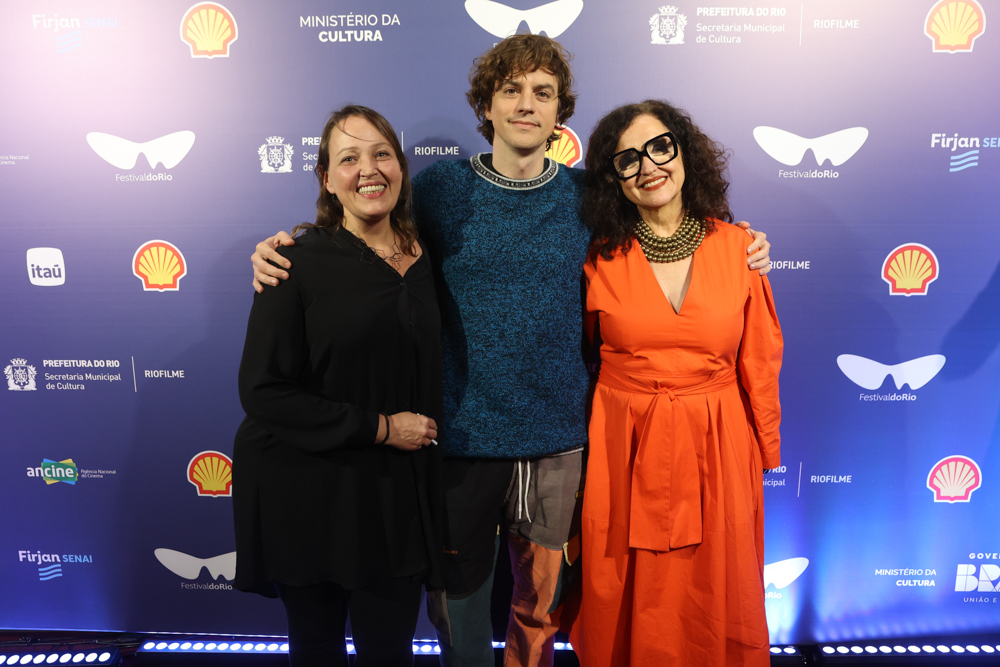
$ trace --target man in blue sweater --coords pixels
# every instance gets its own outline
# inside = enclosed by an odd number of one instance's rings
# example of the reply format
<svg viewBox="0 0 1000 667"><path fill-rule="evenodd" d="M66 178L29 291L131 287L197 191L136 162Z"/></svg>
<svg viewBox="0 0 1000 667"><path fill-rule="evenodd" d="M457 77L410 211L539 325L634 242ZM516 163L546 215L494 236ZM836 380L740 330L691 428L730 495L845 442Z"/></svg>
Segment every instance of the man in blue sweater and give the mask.
<svg viewBox="0 0 1000 667"><path fill-rule="evenodd" d="M468 99L493 150L467 160L442 160L424 170L413 179L414 216L435 266L443 332L444 404L440 442L444 449L447 519L444 552L446 591L429 594L429 613L438 630L444 667L493 666L490 602L500 526L506 527L515 584L506 641L505 665L552 665L554 634L559 629L561 604L570 587L568 577L576 557L574 520L582 493L588 375L581 349L581 277L590 237L580 217L583 171L564 168L544 156L556 129L573 115L575 104L568 54L559 44L544 36L521 34L505 39L475 62ZM290 263L272 249L295 242L284 232L259 244L253 258L256 290L286 278ZM759 233L748 250L750 271L769 266L768 244Z"/></svg>

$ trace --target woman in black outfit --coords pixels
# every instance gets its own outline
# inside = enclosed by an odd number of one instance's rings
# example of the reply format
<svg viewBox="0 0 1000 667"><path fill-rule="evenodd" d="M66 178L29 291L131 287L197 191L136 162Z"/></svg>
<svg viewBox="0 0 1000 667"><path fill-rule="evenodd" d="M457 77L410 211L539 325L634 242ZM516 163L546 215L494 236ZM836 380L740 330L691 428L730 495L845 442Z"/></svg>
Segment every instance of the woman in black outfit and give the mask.
<svg viewBox="0 0 1000 667"><path fill-rule="evenodd" d="M299 225L307 231L281 253L297 267L288 280L254 297L239 375L240 400L247 415L236 435L234 454L234 505L237 541L236 588L282 598L288 614L291 666L346 664L345 625L349 609L358 667L413 664L411 643L417 620L421 584L436 585L441 520L440 459L433 416L440 415L440 325L430 265L407 212L410 193L407 164L393 129L382 116L365 107L349 106L333 113L322 134L316 171L320 181L316 224Z"/></svg>

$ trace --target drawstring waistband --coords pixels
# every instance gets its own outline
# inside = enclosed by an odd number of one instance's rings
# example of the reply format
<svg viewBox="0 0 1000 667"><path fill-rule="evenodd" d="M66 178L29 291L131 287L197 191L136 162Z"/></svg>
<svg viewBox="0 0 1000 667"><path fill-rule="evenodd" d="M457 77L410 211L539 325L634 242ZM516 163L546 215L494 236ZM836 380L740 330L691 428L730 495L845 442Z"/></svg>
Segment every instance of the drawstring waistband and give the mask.
<svg viewBox="0 0 1000 667"><path fill-rule="evenodd" d="M527 494L530 488L530 481L531 477L530 468L530 460L523 460L524 480L522 485L522 460L518 459L518 471L517 473L518 479L517 517L520 521L522 513L522 506L526 517L529 524L532 520L530 516Z"/></svg>

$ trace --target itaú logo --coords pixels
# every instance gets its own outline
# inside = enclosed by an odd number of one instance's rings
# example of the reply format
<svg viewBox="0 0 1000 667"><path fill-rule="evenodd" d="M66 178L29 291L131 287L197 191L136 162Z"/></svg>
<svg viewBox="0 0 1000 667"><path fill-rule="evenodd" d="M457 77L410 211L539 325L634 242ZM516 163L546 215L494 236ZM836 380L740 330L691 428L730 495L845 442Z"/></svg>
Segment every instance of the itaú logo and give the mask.
<svg viewBox="0 0 1000 667"><path fill-rule="evenodd" d="M523 21L534 35L544 33L551 38L556 38L572 25L583 10L584 0L558 0L527 10L519 10L491 0L466 0L465 8L470 17L482 28L496 37L504 38L515 34Z"/></svg>
<svg viewBox="0 0 1000 667"><path fill-rule="evenodd" d="M765 589L772 585L777 589L782 589L787 587L799 577L809 565L809 559L802 557L797 557L765 565L763 575ZM782 598L781 593L767 591L764 598L773 599Z"/></svg>
<svg viewBox="0 0 1000 667"><path fill-rule="evenodd" d="M140 154L144 154L151 169L162 163L165 169L172 169L185 157L195 142L195 134L191 131L178 131L141 144L109 134L98 132L91 132L86 135L86 140L98 156L120 169L129 170L134 168Z"/></svg>
<svg viewBox="0 0 1000 667"><path fill-rule="evenodd" d="M906 384L913 390L919 389L930 381L944 366L946 359L945 355L930 355L893 365L887 365L856 355L844 354L837 357L837 364L844 374L854 383L868 390L878 390L882 385L887 375L891 375L898 391Z"/></svg>
<svg viewBox="0 0 1000 667"><path fill-rule="evenodd" d="M817 165L822 165L828 158L833 166L838 166L846 162L863 146L869 135L869 131L863 127L855 127L835 132L814 138L804 138L787 131L767 126L759 126L753 129L753 136L760 147L770 156L782 164L793 166L801 163L807 150L812 149Z"/></svg>
<svg viewBox="0 0 1000 667"><path fill-rule="evenodd" d="M154 555L161 564L173 573L185 579L194 580L200 576L203 568L207 568L213 580L221 576L227 580L235 580L236 566L236 551L205 559L199 558L174 550L163 548L154 550Z"/></svg>

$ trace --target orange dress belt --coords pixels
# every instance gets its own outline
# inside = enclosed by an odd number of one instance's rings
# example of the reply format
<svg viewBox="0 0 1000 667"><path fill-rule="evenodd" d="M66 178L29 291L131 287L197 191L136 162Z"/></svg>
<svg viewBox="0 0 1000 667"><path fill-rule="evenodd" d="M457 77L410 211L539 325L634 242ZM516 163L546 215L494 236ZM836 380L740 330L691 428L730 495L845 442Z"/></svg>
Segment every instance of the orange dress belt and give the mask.
<svg viewBox="0 0 1000 667"><path fill-rule="evenodd" d="M707 438L715 439L714 429L708 428L711 418L707 409L689 411L683 397L720 391L738 381L735 366L708 374L665 379L629 374L604 363L600 371L599 384L628 393L653 395L640 433L631 476L631 496L629 522L629 547L665 551L702 543L702 468ZM632 434L626 434L626 448L630 446Z"/></svg>

